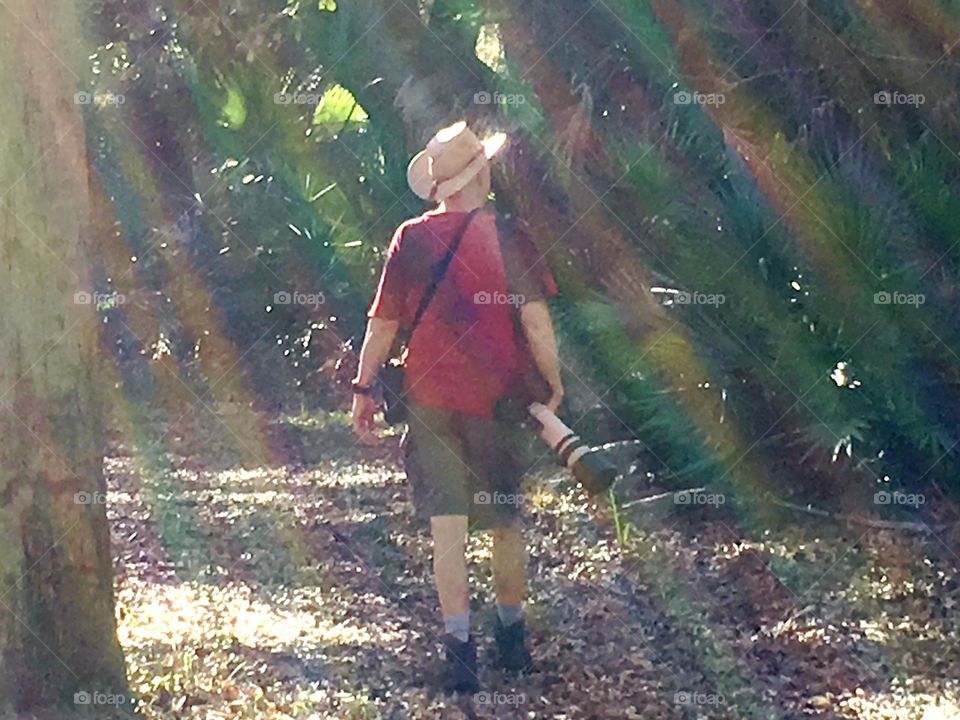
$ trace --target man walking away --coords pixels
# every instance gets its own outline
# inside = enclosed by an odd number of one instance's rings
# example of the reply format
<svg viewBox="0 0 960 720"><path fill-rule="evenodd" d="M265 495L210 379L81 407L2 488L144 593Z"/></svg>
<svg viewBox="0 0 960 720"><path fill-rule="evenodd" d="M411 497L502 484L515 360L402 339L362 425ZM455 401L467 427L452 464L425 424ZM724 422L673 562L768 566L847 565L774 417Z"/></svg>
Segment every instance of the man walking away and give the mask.
<svg viewBox="0 0 960 720"><path fill-rule="evenodd" d="M551 390L547 405L555 411L563 396L556 342L546 301L557 293L554 279L528 236L519 230L498 233L497 217L485 207L490 190L490 162L504 146L506 137L501 133L481 142L463 121L440 131L408 167L408 183L420 197L438 203L436 208L399 226L391 241L360 354L360 368L354 383L353 422L361 441L376 442L374 384L399 332L410 334L404 358L408 430L403 441L405 467L418 513L429 519L433 543L433 569L444 622L446 657L443 682L448 691L478 691L476 644L470 633L469 594L465 549L468 530L492 530L493 545L492 567L497 604L496 642L500 667L518 672L531 667L521 606L526 592L525 551L521 529L520 481L525 470L513 449L518 430L495 418L494 410L527 367L536 369ZM442 277L437 277L446 259L450 260Z"/></svg>

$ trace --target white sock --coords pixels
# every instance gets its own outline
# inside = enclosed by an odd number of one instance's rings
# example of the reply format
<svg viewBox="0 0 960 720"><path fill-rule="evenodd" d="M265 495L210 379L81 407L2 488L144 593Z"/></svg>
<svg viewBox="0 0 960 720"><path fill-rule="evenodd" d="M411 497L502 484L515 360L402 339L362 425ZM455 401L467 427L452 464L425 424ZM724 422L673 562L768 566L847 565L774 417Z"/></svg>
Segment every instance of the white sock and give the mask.
<svg viewBox="0 0 960 720"><path fill-rule="evenodd" d="M469 612L444 617L445 632L451 635L461 642L465 642L469 640L470 627Z"/></svg>
<svg viewBox="0 0 960 720"><path fill-rule="evenodd" d="M519 604L505 604L497 601L497 612L503 626L507 626L520 621L522 617L522 606Z"/></svg>

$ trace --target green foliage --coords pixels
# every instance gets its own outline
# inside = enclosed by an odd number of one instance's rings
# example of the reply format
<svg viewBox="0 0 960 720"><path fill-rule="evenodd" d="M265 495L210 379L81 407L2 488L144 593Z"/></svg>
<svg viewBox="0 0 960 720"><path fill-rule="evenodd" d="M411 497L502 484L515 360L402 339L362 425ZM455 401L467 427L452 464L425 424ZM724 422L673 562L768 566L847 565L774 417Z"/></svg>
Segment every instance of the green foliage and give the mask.
<svg viewBox="0 0 960 720"><path fill-rule="evenodd" d="M339 85L335 84L326 89L317 106L313 116L313 124L315 128L315 138L319 141L328 140L347 130L354 132L366 125L368 118L367 113L348 90Z"/></svg>
<svg viewBox="0 0 960 720"><path fill-rule="evenodd" d="M238 129L243 126L247 116L246 105L242 94L236 88L227 86L226 89L226 96L222 106L222 121L225 127L232 129Z"/></svg>
<svg viewBox="0 0 960 720"><path fill-rule="evenodd" d="M424 83L422 103L447 107L447 117L470 112L513 129L541 176L518 179L527 207L543 201L558 219L543 242L565 286L556 310L565 350L584 374L583 398L603 398L587 416L588 432L638 435L649 449L648 464L664 477L713 481L745 455L779 478L778 447L799 464L817 459L901 481L952 477L955 459L959 363L950 350L960 342L955 306L960 216L953 124L927 107L902 112L870 102L881 81L836 40L839 36L867 64L906 77L890 59L894 35L853 3L814 3L812 12L781 2L732 13L727 3L688 2L682 40L660 6L618 1L583 15L544 3L435 2L420 9L424 23L368 31L383 10L376 3L320 1L281 9L244 8L219 25L187 15L163 49L164 66L145 57L139 61L181 90L174 103L158 95L142 102L176 133L192 176L159 188L201 198L188 250L227 320L226 334L243 349L268 331L283 353L285 400L297 406L331 351L318 337L357 337L389 236L398 223L423 209L405 187L404 166L426 128L408 125L425 108L398 105L397 92L407 79ZM633 310L611 300L604 272L581 263L566 230L590 204L622 232L632 262L658 286L666 317L689 342L695 357L677 343L649 356L650 339L623 327ZM540 81L506 42L504 60L487 78L501 95L524 99L498 108L465 106L462 71L475 69L477 37L510 21L524 23L532 47L541 47L543 76L569 85L570 108L542 103ZM117 151L98 146L98 167L108 182L125 238L149 264L163 259L149 241L157 212L114 166ZM687 73L690 62L703 57L748 111L736 116L745 127L730 127L709 106L675 101L677 92L698 90L704 78ZM319 314L292 307L264 309L295 268L334 301ZM133 66L130 39L112 28L93 62L116 75ZM734 425L743 447L711 447L706 417ZM681 388L670 371L700 362L710 377L709 388ZM262 377L256 391L270 394L272 356L258 348L243 360ZM671 291L722 294L727 301L717 307L670 304ZM875 294L897 290L925 294L922 309L877 304ZM930 80L946 88L956 69L944 62ZM554 153L566 143L582 152L573 164ZM590 133L570 139L581 111ZM277 103L277 92L316 101ZM177 309L157 305L175 330ZM713 405L721 392L723 413L693 412ZM165 172L146 154L144 164L162 178ZM761 151L768 174L746 155ZM169 279L159 275L151 281L158 292ZM849 381L835 381L840 362ZM173 345L192 341L173 332ZM777 26L757 38L755 28ZM111 133L121 126L105 117Z"/></svg>

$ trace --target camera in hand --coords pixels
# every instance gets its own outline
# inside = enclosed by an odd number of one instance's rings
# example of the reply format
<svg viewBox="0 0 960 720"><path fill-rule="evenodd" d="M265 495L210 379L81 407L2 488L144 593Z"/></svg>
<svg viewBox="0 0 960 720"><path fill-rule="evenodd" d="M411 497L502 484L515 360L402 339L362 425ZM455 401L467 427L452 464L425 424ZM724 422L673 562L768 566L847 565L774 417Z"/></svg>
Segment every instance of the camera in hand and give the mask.
<svg viewBox="0 0 960 720"><path fill-rule="evenodd" d="M615 480L617 473L616 467L600 452L587 446L577 434L567 426L548 408L540 403L533 403L528 407L529 413L541 424L540 437L557 453L560 463L569 468L578 482L591 497L609 489Z"/></svg>

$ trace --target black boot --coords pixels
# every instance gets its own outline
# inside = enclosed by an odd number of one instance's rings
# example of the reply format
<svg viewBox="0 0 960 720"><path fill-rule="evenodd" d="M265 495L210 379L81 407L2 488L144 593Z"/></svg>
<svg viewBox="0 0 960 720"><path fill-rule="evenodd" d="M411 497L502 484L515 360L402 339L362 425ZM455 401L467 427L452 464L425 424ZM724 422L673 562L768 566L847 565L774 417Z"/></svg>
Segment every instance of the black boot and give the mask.
<svg viewBox="0 0 960 720"><path fill-rule="evenodd" d="M514 672L524 672L532 669L532 658L526 646L526 634L525 623L521 620L505 626L497 616L495 631L495 636L498 653L498 664L504 670Z"/></svg>
<svg viewBox="0 0 960 720"><path fill-rule="evenodd" d="M475 693L479 691L479 683L477 667L477 651L475 641L471 638L465 642L459 640L451 635L444 635L443 640L446 655L443 680L443 689L449 693Z"/></svg>

